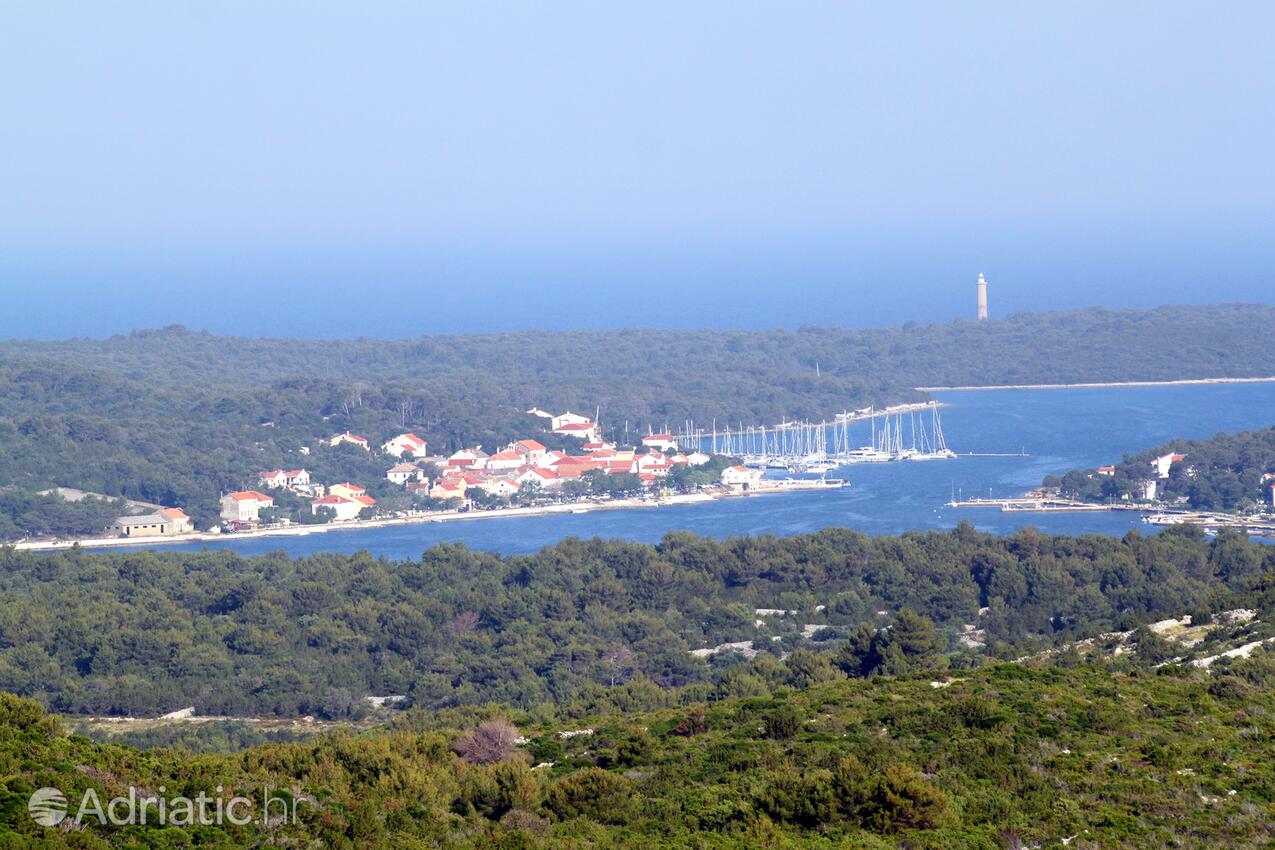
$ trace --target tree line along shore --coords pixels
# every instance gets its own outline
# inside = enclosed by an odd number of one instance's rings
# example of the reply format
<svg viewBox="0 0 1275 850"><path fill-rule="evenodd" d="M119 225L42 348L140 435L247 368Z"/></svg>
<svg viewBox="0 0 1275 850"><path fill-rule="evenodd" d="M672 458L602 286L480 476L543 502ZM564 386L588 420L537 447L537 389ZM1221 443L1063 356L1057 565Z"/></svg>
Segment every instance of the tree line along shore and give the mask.
<svg viewBox="0 0 1275 850"><path fill-rule="evenodd" d="M794 331L614 331L425 337L411 340L277 340L228 338L176 327L100 340L0 341L0 535L3 540L38 535L83 536L103 527L91 509L37 495L57 486L183 509L204 529L219 517L221 494L253 488L259 470L296 468L297 451L335 433L378 434L416 433L443 455L469 446L503 446L527 434L526 408L534 403L600 416L617 444L635 444L642 435L690 420L756 423L825 418L846 409L921 401L917 386L1009 385L1275 375L1275 308L1249 305L1217 305L1134 311L1089 310L1013 316L1004 320L856 330L807 326ZM327 482L372 482L386 473L352 452L311 471Z"/></svg>

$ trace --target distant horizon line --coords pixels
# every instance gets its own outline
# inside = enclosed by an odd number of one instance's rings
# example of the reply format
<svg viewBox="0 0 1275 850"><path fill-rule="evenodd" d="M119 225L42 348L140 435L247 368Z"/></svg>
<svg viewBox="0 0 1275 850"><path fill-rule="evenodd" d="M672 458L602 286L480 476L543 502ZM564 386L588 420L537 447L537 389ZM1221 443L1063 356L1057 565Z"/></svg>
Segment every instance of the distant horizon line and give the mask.
<svg viewBox="0 0 1275 850"><path fill-rule="evenodd" d="M1227 308L1247 308L1274 309L1275 303L1238 301L1210 303L1170 303L1147 307L1110 307L1095 305L1063 309L1035 310L1017 310L1005 317L992 316L985 320L960 316L943 321L920 322L915 320L859 327L842 324L805 323L764 328L732 327L652 327L622 326L562 329L534 328L529 329L427 333L416 336L379 337L366 335L352 336L260 336L245 334L214 332L204 328L193 328L182 322L136 328L127 332L116 332L103 336L76 336L52 338L37 338L12 336L0 338L0 342L47 344L82 342L100 342L133 337L180 333L224 339L246 339L266 341L345 342L371 341L400 342L439 338L592 334L637 333L678 334L704 333L725 334L799 333L806 329L831 329L864 332L879 330L929 328L960 324L984 326L1043 316L1101 312L1116 314L1147 314L1163 310L1211 310ZM1030 388L1025 386L1005 385L992 387L962 387L918 388L951 391L981 389L1007 389ZM1066 385L1043 385L1034 389Z"/></svg>

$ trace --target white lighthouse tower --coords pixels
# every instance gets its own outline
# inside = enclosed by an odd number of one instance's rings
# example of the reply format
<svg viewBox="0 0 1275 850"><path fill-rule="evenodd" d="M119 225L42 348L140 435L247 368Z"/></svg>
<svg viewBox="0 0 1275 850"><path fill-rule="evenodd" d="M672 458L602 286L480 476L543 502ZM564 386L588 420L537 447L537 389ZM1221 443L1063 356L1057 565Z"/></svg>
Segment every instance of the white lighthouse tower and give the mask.
<svg viewBox="0 0 1275 850"><path fill-rule="evenodd" d="M988 308L987 285L984 275L980 272L977 283L977 319L985 322L988 318Z"/></svg>

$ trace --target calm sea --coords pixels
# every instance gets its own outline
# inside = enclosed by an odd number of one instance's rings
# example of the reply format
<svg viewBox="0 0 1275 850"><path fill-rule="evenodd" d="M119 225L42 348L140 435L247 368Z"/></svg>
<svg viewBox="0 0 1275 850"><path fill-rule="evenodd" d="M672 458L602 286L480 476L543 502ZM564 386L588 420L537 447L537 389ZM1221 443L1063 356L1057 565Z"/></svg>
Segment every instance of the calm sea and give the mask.
<svg viewBox="0 0 1275 850"><path fill-rule="evenodd" d="M390 558L414 557L438 542L459 541L475 549L525 554L568 537L604 537L654 543L669 530L687 530L716 537L768 534L788 535L841 525L872 534L895 534L909 530L950 528L965 519L985 531L1006 535L1028 524L1052 533L1121 535L1133 527L1149 531L1135 513L1004 514L995 509L951 509L944 505L955 491L966 496L1012 496L1040 483L1044 475L1118 461L1124 453L1133 453L1177 437L1196 438L1275 424L1275 383L961 392L941 394L944 428L950 447L959 452L1027 452L1027 457L964 457L947 461L855 465L834 473L849 480L852 486L838 491L782 494L653 509L605 511L585 514L500 518L343 531L297 538L269 538L164 546L175 550L230 549L247 555L282 550L294 555L365 550Z"/></svg>

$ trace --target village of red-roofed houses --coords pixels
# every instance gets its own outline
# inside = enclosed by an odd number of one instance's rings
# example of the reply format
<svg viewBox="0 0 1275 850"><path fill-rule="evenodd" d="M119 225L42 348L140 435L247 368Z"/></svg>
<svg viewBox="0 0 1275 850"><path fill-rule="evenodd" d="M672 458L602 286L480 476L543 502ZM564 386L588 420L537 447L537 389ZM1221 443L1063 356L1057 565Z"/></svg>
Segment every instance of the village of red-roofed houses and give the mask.
<svg viewBox="0 0 1275 850"><path fill-rule="evenodd" d="M648 430L645 435L624 432L622 441L612 441L595 419L569 411L557 415L532 407L528 413L528 435L500 447L475 446L432 455L425 439L406 431L380 441L347 430L297 449L297 467L262 470L221 495L219 523L199 530L181 509L137 503L132 514L119 519L108 538L77 541L89 545L153 542L174 538L205 539L224 534L247 535L296 534L343 528L496 516L649 507L739 496L844 486L844 481L826 478L770 478L755 460L746 465L740 457L705 452L701 440Z"/></svg>

